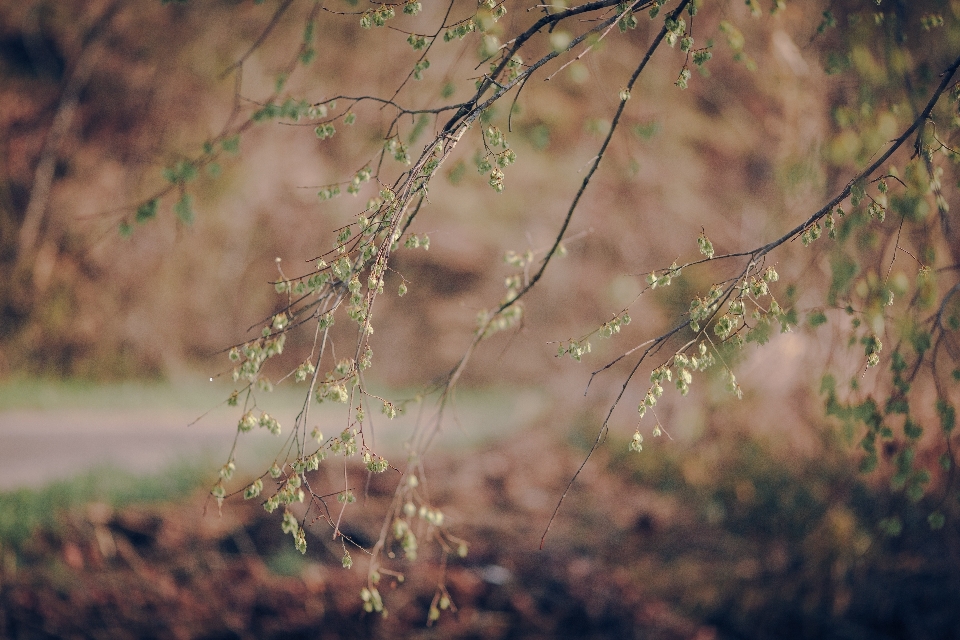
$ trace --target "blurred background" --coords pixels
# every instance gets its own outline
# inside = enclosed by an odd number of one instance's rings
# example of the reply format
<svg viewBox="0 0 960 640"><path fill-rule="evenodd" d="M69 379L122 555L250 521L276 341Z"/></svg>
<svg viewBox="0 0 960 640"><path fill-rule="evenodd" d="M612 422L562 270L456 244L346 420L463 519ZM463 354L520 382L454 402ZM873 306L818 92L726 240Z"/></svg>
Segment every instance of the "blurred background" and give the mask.
<svg viewBox="0 0 960 640"><path fill-rule="evenodd" d="M960 549L952 475L940 474L926 495L913 501L890 486L891 469L860 475L856 434L825 418L820 386L824 372L846 379L863 369L862 350L848 349L845 320L811 328L805 318L825 303L837 254L828 246L785 246L775 254L777 300L798 311L798 327L731 357L744 398L730 396L720 376L697 378L685 399L669 389L656 410L665 435L655 438L644 423L644 451L626 454L649 368L626 394L605 442L581 473L541 552L537 550L553 509L594 439L632 364L628 359L589 382L591 372L668 327L731 266L688 270L667 289L639 296L647 272L693 258L703 230L721 253L747 250L780 236L824 204L914 117L887 107L929 95L960 43L957 3L791 3L774 15L752 16L754 4L705 2L692 27L698 46L712 46L713 58L683 92L673 85L685 58L676 48L659 50L633 92L621 127L567 232L566 250L525 300L523 322L483 342L471 359L426 465L432 496L471 554L449 564L426 548L417 562L396 561L407 583L383 591L390 618L362 614L363 560L350 572L322 529L302 557L259 506L228 500L219 517L205 496L230 449L240 412L223 404L232 389L225 349L252 336L286 301L274 292L278 261L288 275L305 273L376 191L319 202L316 192L374 161L393 113L366 103L326 141L299 123L258 123L189 186L195 213L189 222L174 212L175 194L162 197L156 218L140 224L132 212L164 187L163 169L198 154L229 122L236 106L248 116L266 98L300 44L311 2L0 2L0 568L0 635L7 637L328 637L947 638L960 636ZM504 296L505 253L548 250L618 105L618 94L661 24L643 17L635 30L611 34L578 62L549 67L525 86L514 107L499 103L484 118L502 129L518 157L498 195L476 169L480 130L468 133L431 187L430 200L410 231L431 236L430 250L399 250L392 267L410 284L401 300L392 274L377 309L373 383L395 397L413 397L452 368L470 344L477 314ZM401 16L397 30L362 31L350 2L335 2L317 19L315 61L291 74L282 93L315 104L339 95L391 96L417 60L402 31L417 23ZM405 84L396 101L417 110L470 98L479 61L476 38L437 47L422 81ZM373 544L394 488L383 478L371 482L349 525L355 540ZM583 363L556 357L557 343L584 335L629 306L633 322L611 340L595 340ZM268 434L254 434L237 455L241 484L258 475L278 451ZM398 456L417 419L434 411L429 399L395 423L375 425L387 457ZM400 135L415 156L445 121L426 117L401 120ZM265 402L284 424L292 424L303 393L287 381ZM304 332L275 363L274 380L305 360L312 337ZM239 98L231 65L246 55L279 7L286 7L268 38L244 60ZM425 625L439 581L459 609ZM531 22L528 5L508 3L504 40ZM934 460L945 445L931 425L918 455ZM895 261L891 277L916 279L916 263ZM887 262L868 255L856 278L867 279ZM926 518L934 508L947 514L946 525L932 531ZM866 27L883 13L906 27ZM937 14L946 24L924 30L918 17ZM444 7L425 6L421 21L438 20ZM859 383L868 391L879 382L873 369ZM404 168L387 160L383 181Z"/></svg>

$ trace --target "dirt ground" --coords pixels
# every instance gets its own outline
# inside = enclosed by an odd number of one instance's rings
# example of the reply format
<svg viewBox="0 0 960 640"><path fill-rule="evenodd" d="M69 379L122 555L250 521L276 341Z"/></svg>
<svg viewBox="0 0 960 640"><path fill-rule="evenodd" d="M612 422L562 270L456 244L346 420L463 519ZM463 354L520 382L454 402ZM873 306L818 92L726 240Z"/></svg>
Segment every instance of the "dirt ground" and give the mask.
<svg viewBox="0 0 960 640"><path fill-rule="evenodd" d="M447 453L431 460L427 469L432 497L444 510L450 532L470 542L468 555L442 563L436 547L423 543L418 561L394 560L390 568L405 575L402 584L386 575L380 585L388 615L364 613L359 593L366 580L367 560L355 549L353 569L341 568L342 549L322 523L310 531L306 556L298 554L278 520L251 502L228 500L219 516L215 504L200 494L176 504L114 508L99 503L72 510L16 547L5 548L0 577L0 636L7 638L632 638L960 638L958 532L954 522L932 536L919 508L897 505L904 522L903 534L894 539L876 535L877 504L886 499L826 459L815 470L770 459L748 443L737 444L740 457L712 476L709 490L677 460L660 455L627 458L613 442L588 465L550 532L544 551L538 550L540 537L565 483L584 453L580 435L559 443L555 434L536 430L508 442L460 456ZM347 512L345 531L363 547L374 543L396 479L375 475L366 496ZM427 615L439 583L447 586L455 609L428 626ZM691 451L684 458L705 465L704 452Z"/></svg>

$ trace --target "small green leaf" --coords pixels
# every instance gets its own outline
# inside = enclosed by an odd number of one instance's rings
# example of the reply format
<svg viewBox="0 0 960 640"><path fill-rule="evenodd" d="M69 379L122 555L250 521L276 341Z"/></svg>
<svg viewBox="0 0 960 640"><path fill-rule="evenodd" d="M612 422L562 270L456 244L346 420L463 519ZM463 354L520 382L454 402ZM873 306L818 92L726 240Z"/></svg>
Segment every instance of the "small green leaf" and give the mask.
<svg viewBox="0 0 960 640"><path fill-rule="evenodd" d="M140 205L137 210L135 216L136 222L141 223L145 222L155 217L158 209L159 200L155 198Z"/></svg>
<svg viewBox="0 0 960 640"><path fill-rule="evenodd" d="M894 517L883 519L877 524L882 532L891 537L897 537L902 533L903 525L899 518L894 516Z"/></svg>
<svg viewBox="0 0 960 640"><path fill-rule="evenodd" d="M239 151L239 147L240 139L239 135L234 135L223 139L220 143L220 146L223 151L228 153L235 154Z"/></svg>
<svg viewBox="0 0 960 640"><path fill-rule="evenodd" d="M940 418L941 427L945 433L950 434L955 427L955 408L949 403L942 399L938 399L936 403L936 410Z"/></svg>
<svg viewBox="0 0 960 640"><path fill-rule="evenodd" d="M827 318L824 312L820 310L809 313L807 318L809 325L813 328L819 327L827 322Z"/></svg>
<svg viewBox="0 0 960 640"><path fill-rule="evenodd" d="M820 34L824 33L828 28L834 28L838 25L836 19L831 11L824 11L822 14L822 20L817 29L817 33Z"/></svg>
<svg viewBox="0 0 960 640"><path fill-rule="evenodd" d="M192 224L194 217L194 213L192 203L192 196L188 193L183 193L181 197L174 206L174 212L180 221L185 224Z"/></svg>
<svg viewBox="0 0 960 640"><path fill-rule="evenodd" d="M908 497L911 501L915 503L920 501L924 494L924 490L922 485L918 484L911 484L907 489L906 493Z"/></svg>
<svg viewBox="0 0 960 640"><path fill-rule="evenodd" d="M949 453L944 453L939 456L938 463L941 468L945 471L949 471L952 466L952 459Z"/></svg>
<svg viewBox="0 0 960 640"><path fill-rule="evenodd" d="M906 436L911 439L917 439L921 436L923 431L922 427L910 420L908 418L905 422L903 429Z"/></svg>
<svg viewBox="0 0 960 640"><path fill-rule="evenodd" d="M931 347L931 337L929 333L922 331L917 331L912 337L912 345L917 353L921 355Z"/></svg>

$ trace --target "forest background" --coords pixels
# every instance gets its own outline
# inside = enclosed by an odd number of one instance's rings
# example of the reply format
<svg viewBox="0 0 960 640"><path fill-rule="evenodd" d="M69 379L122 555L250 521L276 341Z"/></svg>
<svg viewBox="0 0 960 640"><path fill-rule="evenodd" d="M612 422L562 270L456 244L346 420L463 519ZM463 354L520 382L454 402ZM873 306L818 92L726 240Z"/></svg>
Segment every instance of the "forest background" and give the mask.
<svg viewBox="0 0 960 640"><path fill-rule="evenodd" d="M682 90L675 86L683 55L665 49L634 91L625 121L569 230L565 251L524 302L524 321L481 344L460 380L463 401L450 412L429 467L433 493L471 553L447 566L431 553L404 569L408 583L384 590L391 618L361 614L362 569L344 573L337 551L319 542L302 558L261 510L227 501L222 520L197 509L221 462L158 483L178 500L151 507L102 476L8 494L0 591L0 631L20 638L94 629L119 638L120 629L158 623L187 636L259 629L258 637L302 631L322 621L373 634L439 632L445 637L607 636L615 632L646 637L956 637L960 552L955 500L945 473L917 500L890 486L891 468L860 475L858 437L824 415L823 373L857 378L865 363L839 314L815 327L835 271L829 246L792 243L775 257L785 299L798 311L795 329L744 350L735 366L744 399L732 398L721 378L698 381L687 398L666 394L656 413L666 435L627 455L636 420L629 408L614 418L608 439L584 469L543 551L535 551L557 501L588 450L622 381L615 371L586 385L592 372L623 351L625 342L595 340L583 363L557 357L557 344L589 332L629 305L633 321L616 340L645 339L686 311L690 299L712 282L693 273L635 304L648 272L694 254L702 230L721 253L756 246L781 235L833 196L883 144L901 133L895 118L865 116L864 105L902 89L890 63L871 55L870 34L844 23L862 7L791 3L775 15L751 16L752 3L705 3L701 41L713 41L713 60ZM36 387L64 394L63 381L83 380L95 399L129 391L122 381L194 387L215 378L199 407L229 392L227 348L284 305L273 288L278 264L295 270L331 247L338 228L354 218L367 196L318 201L317 191L365 166L387 115L376 107L357 107L356 123L321 141L310 128L263 122L242 134L238 148L192 182L189 213L163 199L155 219L136 221L136 206L165 184L163 173L220 131L233 109L236 86L224 74L256 41L278 2L141 2L4 3L0 10L0 369L10 430L14 411L47 409ZM502 256L549 249L559 220L608 128L624 80L659 24L644 21L551 77L525 85L507 134L518 159L499 194L476 169L473 142L446 163L412 232L431 236L429 250L400 250L392 265L410 286L405 296L385 295L378 305L376 384L412 396L451 370L470 343L478 312L499 302L512 270ZM356 15L338 15L318 29L320 60L287 80L285 91L319 102L337 94L391 95L416 60L403 34L365 32ZM283 13L272 35L244 62L243 95L266 96L303 36L308 3ZM425 108L435 96L468 94L478 43L467 40L440 53L406 94ZM955 3L927 3L947 24L911 30L936 59L917 63L919 74L935 75L960 38ZM401 135L410 149L422 147L437 123L423 116L404 121ZM375 539L377 516L357 515L351 526L356 539ZM427 628L428 613L445 593L459 610ZM290 342L277 368L295 369L310 347ZM889 277L913 282L918 266L900 255ZM249 579L236 593L208 591L225 574ZM162 391L144 410L150 414L181 409ZM380 425L388 447L402 441L401 425ZM389 488L369 489L370 512L389 500ZM919 455L935 461L943 442L929 436ZM946 525L932 531L927 518L935 508L947 514ZM506 130L506 105L486 117ZM165 427L173 439L189 441L195 432ZM878 382L874 371L861 377L865 390ZM157 588L133 587L147 575ZM207 574L189 567L206 557Z"/></svg>

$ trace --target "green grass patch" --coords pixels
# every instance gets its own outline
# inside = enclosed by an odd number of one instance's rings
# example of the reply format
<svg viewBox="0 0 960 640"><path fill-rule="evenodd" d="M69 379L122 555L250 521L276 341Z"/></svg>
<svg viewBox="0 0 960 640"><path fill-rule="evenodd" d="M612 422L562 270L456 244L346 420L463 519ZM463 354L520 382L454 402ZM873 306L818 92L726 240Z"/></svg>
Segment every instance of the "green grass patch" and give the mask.
<svg viewBox="0 0 960 640"><path fill-rule="evenodd" d="M58 380L38 378L15 378L0 382L0 411L31 410L94 409L101 410L172 409L187 409L202 412L223 404L234 387L219 381L210 382L208 377L198 375L171 382L156 382L134 381L103 383L84 380ZM277 394L284 396L300 390L289 388L278 389Z"/></svg>
<svg viewBox="0 0 960 640"><path fill-rule="evenodd" d="M0 547L19 549L38 527L55 529L65 512L76 510L94 502L104 503L116 508L128 505L176 501L185 498L210 481L211 469L205 464L181 462L156 475L144 476L112 467L100 467L68 480L55 481L41 488L21 489L0 494Z"/></svg>

